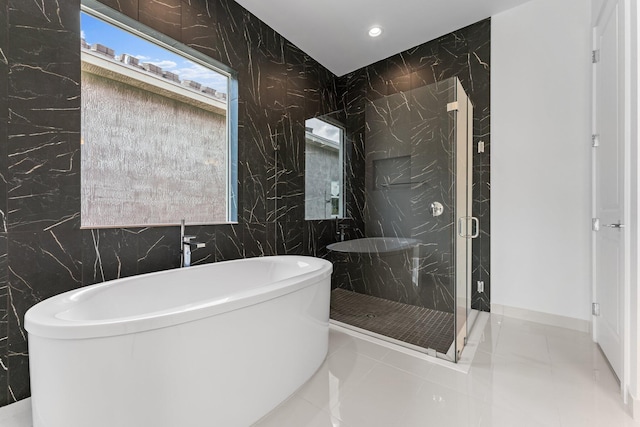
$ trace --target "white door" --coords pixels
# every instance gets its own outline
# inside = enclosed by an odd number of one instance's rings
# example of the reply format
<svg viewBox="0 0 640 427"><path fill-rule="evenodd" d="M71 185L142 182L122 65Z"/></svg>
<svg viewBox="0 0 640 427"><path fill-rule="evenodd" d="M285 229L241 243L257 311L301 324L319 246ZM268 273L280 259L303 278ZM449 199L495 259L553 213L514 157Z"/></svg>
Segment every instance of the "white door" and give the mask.
<svg viewBox="0 0 640 427"><path fill-rule="evenodd" d="M595 86L594 121L597 145L594 149L594 214L596 219L594 225L594 248L593 252L595 300L599 307L599 315L594 315L594 337L608 359L618 378L622 379L623 355L623 316L624 260L624 136L622 130L622 95L621 91L623 66L620 62L622 55L619 15L620 0L612 0L607 3L606 9L597 23L594 34L596 47L598 53L594 70Z"/></svg>

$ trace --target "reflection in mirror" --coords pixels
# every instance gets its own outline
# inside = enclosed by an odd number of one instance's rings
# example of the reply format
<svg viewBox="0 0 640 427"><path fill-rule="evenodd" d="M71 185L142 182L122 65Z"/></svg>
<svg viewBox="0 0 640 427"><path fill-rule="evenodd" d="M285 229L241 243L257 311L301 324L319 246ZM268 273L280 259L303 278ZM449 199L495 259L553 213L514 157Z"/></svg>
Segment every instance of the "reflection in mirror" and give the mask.
<svg viewBox="0 0 640 427"><path fill-rule="evenodd" d="M81 224L85 228L162 225L176 224L183 217L190 224L224 223L236 221L235 186L237 148L233 136L230 109L234 102L231 73L222 70L210 59L174 41L160 40L153 30L129 27L116 17L106 17L84 6L81 18L82 37L80 50L82 63Z"/></svg>
<svg viewBox="0 0 640 427"><path fill-rule="evenodd" d="M305 120L305 219L309 220L337 218L342 218L344 206L343 187L343 165L344 129L328 116Z"/></svg>

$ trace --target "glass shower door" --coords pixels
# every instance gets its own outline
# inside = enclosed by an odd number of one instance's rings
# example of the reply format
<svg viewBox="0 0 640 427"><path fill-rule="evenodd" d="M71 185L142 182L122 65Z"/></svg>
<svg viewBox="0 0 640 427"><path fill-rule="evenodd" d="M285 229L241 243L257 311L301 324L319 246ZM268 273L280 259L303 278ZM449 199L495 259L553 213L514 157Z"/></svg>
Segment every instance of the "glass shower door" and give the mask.
<svg viewBox="0 0 640 427"><path fill-rule="evenodd" d="M455 135L455 202L456 222L455 245L455 299L456 303L455 312L455 350L454 361L458 362L466 342L469 328L469 316L471 308L472 239L478 236L479 230L478 220L472 215L473 133L473 107L459 80L455 78L455 85L456 101L447 105L447 110L453 112Z"/></svg>
<svg viewBox="0 0 640 427"><path fill-rule="evenodd" d="M472 174L472 106L458 78L453 77L403 92L384 94L367 101L365 112L364 150L365 164L363 188L365 199L363 210L364 239L328 246L335 266L331 308L332 319L389 341L451 361L458 361L466 340L470 307L471 253L471 238L478 228L471 212Z"/></svg>

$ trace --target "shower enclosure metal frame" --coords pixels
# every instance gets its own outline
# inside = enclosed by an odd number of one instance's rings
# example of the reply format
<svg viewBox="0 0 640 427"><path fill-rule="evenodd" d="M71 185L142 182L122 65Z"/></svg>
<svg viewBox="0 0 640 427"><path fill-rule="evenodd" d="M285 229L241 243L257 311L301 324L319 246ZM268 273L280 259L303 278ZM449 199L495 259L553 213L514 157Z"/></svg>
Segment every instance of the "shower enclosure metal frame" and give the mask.
<svg viewBox="0 0 640 427"><path fill-rule="evenodd" d="M454 362L458 362L474 317L471 315L472 240L480 233L479 220L472 215L473 167L473 106L458 77L452 77L405 91L380 96L366 101L364 145L365 170L364 183L365 201L363 215L365 240L378 240L386 242L382 251L340 250L329 246L334 264L334 287L380 299L382 306L384 301L405 304L397 310L417 309L417 321L410 320L411 327L399 322L397 334L382 325L359 326L363 317L377 317L374 312L364 312L361 304L353 302L354 306L344 306L345 297L336 300L336 315L345 319L345 307L350 311L351 320L340 324L401 345ZM403 240L416 242L392 261L388 249ZM414 339L398 338L417 325L430 329L414 329ZM434 317L436 323L423 322L426 317ZM389 316L384 325L395 324Z"/></svg>

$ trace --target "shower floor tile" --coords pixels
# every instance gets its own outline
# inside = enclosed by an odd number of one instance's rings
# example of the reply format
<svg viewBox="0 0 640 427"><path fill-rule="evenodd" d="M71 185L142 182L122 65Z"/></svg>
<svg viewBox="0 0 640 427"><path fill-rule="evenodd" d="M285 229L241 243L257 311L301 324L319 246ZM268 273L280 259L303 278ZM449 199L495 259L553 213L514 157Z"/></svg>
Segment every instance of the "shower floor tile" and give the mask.
<svg viewBox="0 0 640 427"><path fill-rule="evenodd" d="M454 339L454 314L388 300L345 290L337 288L331 292L331 310L330 317L334 320L421 347L433 349L440 353L447 353Z"/></svg>

